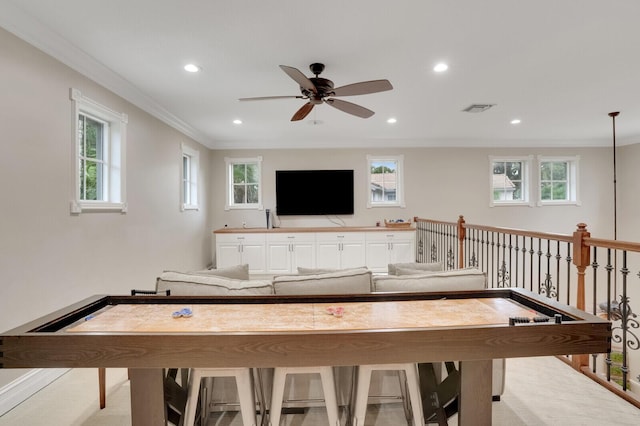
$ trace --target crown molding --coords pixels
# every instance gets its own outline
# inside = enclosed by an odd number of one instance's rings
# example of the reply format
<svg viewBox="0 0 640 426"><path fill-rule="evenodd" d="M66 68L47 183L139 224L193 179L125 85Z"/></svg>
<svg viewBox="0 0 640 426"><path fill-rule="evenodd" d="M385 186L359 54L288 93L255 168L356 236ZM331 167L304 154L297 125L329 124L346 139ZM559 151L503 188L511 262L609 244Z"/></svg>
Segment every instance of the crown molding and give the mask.
<svg viewBox="0 0 640 426"><path fill-rule="evenodd" d="M0 26L11 33L102 86L187 136L210 148L214 148L214 142L208 137L160 105L141 91L135 86L82 50L59 35L11 2L3 1L0 5Z"/></svg>

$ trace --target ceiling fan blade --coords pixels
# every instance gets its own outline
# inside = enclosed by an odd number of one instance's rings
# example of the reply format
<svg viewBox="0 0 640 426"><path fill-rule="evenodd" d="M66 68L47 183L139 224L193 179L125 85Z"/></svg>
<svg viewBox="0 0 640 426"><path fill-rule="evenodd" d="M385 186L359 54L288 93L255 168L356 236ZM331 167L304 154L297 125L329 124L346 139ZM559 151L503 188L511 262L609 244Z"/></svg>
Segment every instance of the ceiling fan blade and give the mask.
<svg viewBox="0 0 640 426"><path fill-rule="evenodd" d="M363 118L368 118L374 115L374 111L368 109L359 105L349 102L341 100L335 99L328 99L324 101L331 106L340 110L347 113Z"/></svg>
<svg viewBox="0 0 640 426"><path fill-rule="evenodd" d="M290 121L299 121L304 119L311 111L314 107L314 103L308 102L302 106L293 116Z"/></svg>
<svg viewBox="0 0 640 426"><path fill-rule="evenodd" d="M280 68L290 77L295 81L302 87L314 93L317 93L317 89L311 80L305 76L302 72L297 69L296 68L284 65L280 65Z"/></svg>
<svg viewBox="0 0 640 426"><path fill-rule="evenodd" d="M282 99L302 99L305 97L301 96L268 96L266 97L260 97L240 98L237 100L242 101L253 101L261 100Z"/></svg>
<svg viewBox="0 0 640 426"><path fill-rule="evenodd" d="M334 96L350 96L368 94L391 90L394 88L389 81L385 79L382 80L377 80L361 82L343 86L333 89Z"/></svg>

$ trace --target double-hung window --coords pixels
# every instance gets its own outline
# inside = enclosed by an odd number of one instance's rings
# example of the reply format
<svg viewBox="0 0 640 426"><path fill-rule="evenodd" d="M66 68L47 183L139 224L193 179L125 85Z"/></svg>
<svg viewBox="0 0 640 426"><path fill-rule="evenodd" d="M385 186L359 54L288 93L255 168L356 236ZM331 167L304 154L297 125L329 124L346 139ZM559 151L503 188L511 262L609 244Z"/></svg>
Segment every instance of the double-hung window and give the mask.
<svg viewBox="0 0 640 426"><path fill-rule="evenodd" d="M227 173L227 194L225 206L225 210L234 209L262 209L262 193L261 174L262 156L252 158L225 158Z"/></svg>
<svg viewBox="0 0 640 426"><path fill-rule="evenodd" d="M367 155L367 169L369 172L369 178L367 181L367 189L368 193L367 202L367 207L405 207L403 189L403 156L379 156Z"/></svg>
<svg viewBox="0 0 640 426"><path fill-rule="evenodd" d="M552 157L538 156L539 168L539 205L566 204L579 204L578 191L578 169L579 157L575 156L571 157Z"/></svg>
<svg viewBox="0 0 640 426"><path fill-rule="evenodd" d="M73 168L74 176L73 199L71 203L71 212L77 214L87 211L115 211L126 212L125 167L126 137L126 127L128 119L126 114L116 112L82 95L79 90L71 89L70 97L73 104Z"/></svg>
<svg viewBox="0 0 640 426"><path fill-rule="evenodd" d="M198 182L199 160L199 152L183 144L182 145L182 153L181 178L182 182L181 189L181 210L198 210Z"/></svg>
<svg viewBox="0 0 640 426"><path fill-rule="evenodd" d="M513 205L531 205L529 192L530 180L529 173L531 162L531 156L525 157L490 157L490 191L491 189L490 202L490 206Z"/></svg>

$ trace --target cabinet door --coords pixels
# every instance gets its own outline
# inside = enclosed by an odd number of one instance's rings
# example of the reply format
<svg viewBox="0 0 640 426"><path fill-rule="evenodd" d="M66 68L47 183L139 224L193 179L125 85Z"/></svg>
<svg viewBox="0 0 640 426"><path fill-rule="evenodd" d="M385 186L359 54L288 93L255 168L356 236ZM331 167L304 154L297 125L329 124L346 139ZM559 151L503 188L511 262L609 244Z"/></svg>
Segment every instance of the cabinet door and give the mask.
<svg viewBox="0 0 640 426"><path fill-rule="evenodd" d="M341 244L341 269L351 268L362 267L366 265L366 261L365 246L364 241L346 241Z"/></svg>
<svg viewBox="0 0 640 426"><path fill-rule="evenodd" d="M291 264L292 272L297 272L297 267L310 268L315 268L316 266L315 262L316 256L316 247L315 242L297 242L292 245L292 253Z"/></svg>
<svg viewBox="0 0 640 426"><path fill-rule="evenodd" d="M316 267L324 269L340 269L341 265L341 255L339 249L339 243L335 241L334 242L324 241L318 241L316 249L317 250L316 257Z"/></svg>
<svg viewBox="0 0 640 426"><path fill-rule="evenodd" d="M385 240L375 241L367 241L366 246L366 259L367 267L373 272L387 272L388 268L388 263L391 263L389 252L390 243Z"/></svg>
<svg viewBox="0 0 640 426"><path fill-rule="evenodd" d="M415 250L415 239L405 239L403 240L397 240L391 243L390 248L390 263L407 263L416 261Z"/></svg>
<svg viewBox="0 0 640 426"><path fill-rule="evenodd" d="M247 263L249 266L249 273L266 273L266 255L265 242L246 241L242 244L241 251L241 256L242 260L241 263Z"/></svg>
<svg viewBox="0 0 640 426"><path fill-rule="evenodd" d="M288 242L275 242L271 241L267 243L268 269L267 267L269 273L282 274L290 273L292 269L291 258L291 244Z"/></svg>
<svg viewBox="0 0 640 426"><path fill-rule="evenodd" d="M222 268L234 266L242 263L241 261L240 244L236 243L217 243L216 246L216 268Z"/></svg>

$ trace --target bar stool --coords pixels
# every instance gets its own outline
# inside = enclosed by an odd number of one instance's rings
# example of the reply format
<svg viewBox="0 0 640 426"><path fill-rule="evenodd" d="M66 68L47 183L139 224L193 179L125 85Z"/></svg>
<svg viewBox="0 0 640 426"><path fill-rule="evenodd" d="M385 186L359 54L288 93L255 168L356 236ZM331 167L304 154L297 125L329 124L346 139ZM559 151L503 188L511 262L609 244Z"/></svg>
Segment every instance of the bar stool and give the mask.
<svg viewBox="0 0 640 426"><path fill-rule="evenodd" d="M192 426L195 421L196 409L200 388L202 378L213 377L235 377L240 405L240 410L244 426L257 426L255 395L253 383L252 373L250 368L191 368L189 376L189 380L187 392L187 400L184 413L184 419L183 424L186 426Z"/></svg>
<svg viewBox="0 0 640 426"><path fill-rule="evenodd" d="M373 371L393 371L404 372L407 382L409 394L409 401L412 409L413 425L420 426L425 425L424 420L417 365L413 363L406 364L386 364L364 365L358 366L357 371L356 400L354 409L353 426L364 426L370 387L371 375Z"/></svg>
<svg viewBox="0 0 640 426"><path fill-rule="evenodd" d="M274 369L274 372L269 421L270 426L280 426L280 421L286 380L286 376L290 374L320 374L325 404L329 422L329 426L339 426L338 404L337 399L335 382L333 372L333 367L327 366L313 366L311 367L278 367Z"/></svg>

